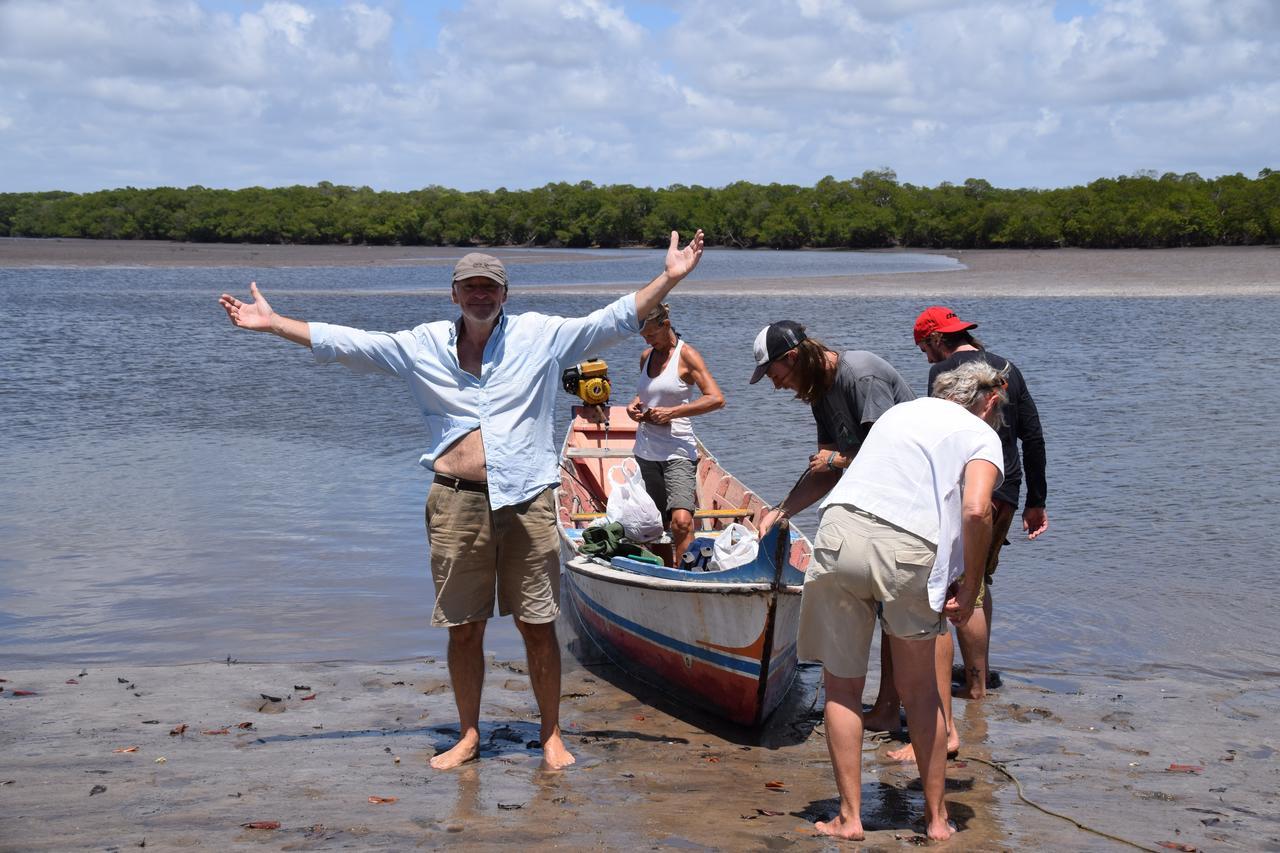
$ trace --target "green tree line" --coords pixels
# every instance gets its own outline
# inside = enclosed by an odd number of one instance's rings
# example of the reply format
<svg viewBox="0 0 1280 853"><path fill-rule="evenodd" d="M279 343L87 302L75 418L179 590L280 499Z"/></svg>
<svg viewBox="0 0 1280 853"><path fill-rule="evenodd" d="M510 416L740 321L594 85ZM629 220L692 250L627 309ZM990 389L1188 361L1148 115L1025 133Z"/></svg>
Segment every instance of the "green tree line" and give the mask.
<svg viewBox="0 0 1280 853"><path fill-rule="evenodd" d="M0 236L310 244L361 244L604 247L665 244L671 230L704 229L709 244L749 248L868 248L897 247L976 248L1044 248L1065 246L1107 248L1269 244L1280 242L1280 173L1265 168L1253 179L1237 174L1205 179L1194 173L1141 173L1058 189L1001 189L980 178L930 188L899 182L893 170L881 168L844 181L828 176L811 186L738 182L719 188L678 185L661 188L560 182L529 190L461 191L435 186L407 192L384 192L331 184L230 190L203 187L106 190L81 194L66 192L0 193Z"/></svg>

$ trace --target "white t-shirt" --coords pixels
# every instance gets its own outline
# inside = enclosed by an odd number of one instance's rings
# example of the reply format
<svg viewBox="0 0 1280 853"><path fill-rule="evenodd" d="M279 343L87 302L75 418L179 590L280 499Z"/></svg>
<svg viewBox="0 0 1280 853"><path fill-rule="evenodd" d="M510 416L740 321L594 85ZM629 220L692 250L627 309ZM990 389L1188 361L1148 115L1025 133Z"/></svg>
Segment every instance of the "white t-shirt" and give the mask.
<svg viewBox="0 0 1280 853"><path fill-rule="evenodd" d="M895 405L876 421L847 471L821 504L822 508L835 504L852 505L937 545L937 556L928 583L930 606L941 613L949 584L964 573L961 511L964 467L972 460L981 459L994 464L1003 479L1003 451L997 434L989 425L954 402L935 398L923 398Z"/></svg>

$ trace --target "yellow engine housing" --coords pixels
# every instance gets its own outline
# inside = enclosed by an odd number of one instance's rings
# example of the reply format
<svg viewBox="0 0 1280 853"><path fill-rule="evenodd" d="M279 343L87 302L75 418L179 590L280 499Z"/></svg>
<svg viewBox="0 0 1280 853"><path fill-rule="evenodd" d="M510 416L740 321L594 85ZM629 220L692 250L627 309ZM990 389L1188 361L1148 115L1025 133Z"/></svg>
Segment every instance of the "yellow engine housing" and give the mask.
<svg viewBox="0 0 1280 853"><path fill-rule="evenodd" d="M578 397L587 405L600 405L608 402L611 392L611 384L608 378L606 362L600 359L590 359L565 370L562 375L563 386L567 392Z"/></svg>

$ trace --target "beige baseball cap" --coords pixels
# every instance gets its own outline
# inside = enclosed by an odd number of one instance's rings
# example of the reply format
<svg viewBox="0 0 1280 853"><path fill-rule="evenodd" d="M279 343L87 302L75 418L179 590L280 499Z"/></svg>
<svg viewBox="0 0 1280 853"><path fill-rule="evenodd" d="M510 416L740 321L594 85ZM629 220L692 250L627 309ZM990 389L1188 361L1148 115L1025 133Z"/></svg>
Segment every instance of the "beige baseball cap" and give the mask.
<svg viewBox="0 0 1280 853"><path fill-rule="evenodd" d="M502 285L504 289L508 287L508 280L505 268L501 261L496 257L482 253L469 253L461 258L455 266L452 278L453 283L473 277L484 277Z"/></svg>

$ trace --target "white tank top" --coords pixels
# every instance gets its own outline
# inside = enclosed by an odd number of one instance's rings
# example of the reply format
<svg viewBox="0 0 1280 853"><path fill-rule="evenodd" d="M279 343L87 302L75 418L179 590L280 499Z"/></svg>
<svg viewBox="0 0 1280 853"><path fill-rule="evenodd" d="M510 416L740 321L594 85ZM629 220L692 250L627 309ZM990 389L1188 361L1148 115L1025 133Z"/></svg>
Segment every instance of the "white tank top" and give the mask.
<svg viewBox="0 0 1280 853"><path fill-rule="evenodd" d="M661 425L644 422L638 424L634 453L637 458L653 461L664 461L672 459L697 459L696 440L688 417L674 419L669 424ZM657 377L649 377L649 368L652 352L642 365L636 393L643 407L673 407L690 401L690 386L680 378L680 359L683 342L678 340L664 368Z"/></svg>

